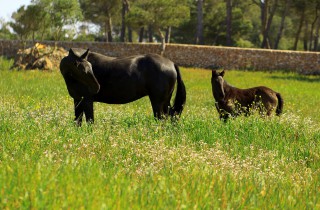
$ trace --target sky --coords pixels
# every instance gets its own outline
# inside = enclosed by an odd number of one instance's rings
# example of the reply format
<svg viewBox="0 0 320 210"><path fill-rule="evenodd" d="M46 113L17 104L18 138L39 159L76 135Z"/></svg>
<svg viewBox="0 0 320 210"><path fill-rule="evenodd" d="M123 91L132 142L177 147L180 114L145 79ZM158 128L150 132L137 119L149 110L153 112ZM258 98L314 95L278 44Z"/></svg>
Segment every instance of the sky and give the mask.
<svg viewBox="0 0 320 210"><path fill-rule="evenodd" d="M9 21L11 18L12 13L16 11L20 6L25 5L29 5L31 2L31 0L0 0L0 17L1 19L5 19L5 21Z"/></svg>

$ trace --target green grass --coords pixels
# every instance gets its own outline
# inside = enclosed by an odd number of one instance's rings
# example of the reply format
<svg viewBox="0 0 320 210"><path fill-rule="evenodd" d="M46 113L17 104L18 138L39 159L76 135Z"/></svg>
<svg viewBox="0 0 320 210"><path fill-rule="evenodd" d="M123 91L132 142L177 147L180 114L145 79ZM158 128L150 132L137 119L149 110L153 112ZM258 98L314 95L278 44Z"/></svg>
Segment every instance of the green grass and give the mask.
<svg viewBox="0 0 320 210"><path fill-rule="evenodd" d="M73 103L67 92L63 79L59 72L19 71L8 71L11 61L1 59L0 71L0 209L7 209L151 209L320 209L320 140L319 124L320 78L286 73L272 73L233 71L226 72L225 78L229 83L242 88L260 85L265 85L281 93L285 102L283 116L263 119L255 115L246 118L242 117L223 123L218 120L218 115L215 109L210 84L210 71L198 69L182 68L182 74L187 90L187 103L179 122L153 120L150 102L147 97L132 103L124 105L95 104L95 124L91 126L85 124L80 129L73 124Z"/></svg>

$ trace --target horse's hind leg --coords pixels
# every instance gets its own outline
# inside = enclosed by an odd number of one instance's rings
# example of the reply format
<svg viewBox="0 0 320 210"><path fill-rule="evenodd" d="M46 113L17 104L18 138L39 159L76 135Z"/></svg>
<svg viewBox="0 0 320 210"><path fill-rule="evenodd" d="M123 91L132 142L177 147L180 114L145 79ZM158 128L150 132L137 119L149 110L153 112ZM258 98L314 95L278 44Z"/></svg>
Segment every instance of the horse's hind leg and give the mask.
<svg viewBox="0 0 320 210"><path fill-rule="evenodd" d="M164 115L163 108L164 103L155 98L151 97L149 97L151 102L152 107L154 115L155 118L159 119L163 119Z"/></svg>
<svg viewBox="0 0 320 210"><path fill-rule="evenodd" d="M175 114L174 111L174 109L175 108L171 107L171 103L170 102L172 94L171 93L165 102L163 106L163 111L165 115L165 116L169 116L169 114L172 118Z"/></svg>
<svg viewBox="0 0 320 210"><path fill-rule="evenodd" d="M82 122L83 115L84 111L83 103L83 99L78 100L74 99L74 104L75 116L75 120L74 118L75 123L79 126L81 126Z"/></svg>

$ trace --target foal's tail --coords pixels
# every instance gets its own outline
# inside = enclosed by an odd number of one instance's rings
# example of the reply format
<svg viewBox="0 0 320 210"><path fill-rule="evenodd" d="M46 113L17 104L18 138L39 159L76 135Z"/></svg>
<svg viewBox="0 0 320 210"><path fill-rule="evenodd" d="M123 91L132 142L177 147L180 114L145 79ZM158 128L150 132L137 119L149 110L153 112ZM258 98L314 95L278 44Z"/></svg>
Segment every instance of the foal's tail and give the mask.
<svg viewBox="0 0 320 210"><path fill-rule="evenodd" d="M176 94L174 102L173 107L170 108L170 114L172 117L176 115L178 115L180 116L183 110L185 102L186 102L186 91L184 83L181 77L180 71L178 66L176 65L174 65L177 73L177 87Z"/></svg>
<svg viewBox="0 0 320 210"><path fill-rule="evenodd" d="M284 102L282 96L281 97L280 93L276 93L276 95L278 99L278 104L276 110L276 115L278 116L282 113L283 109L283 104Z"/></svg>

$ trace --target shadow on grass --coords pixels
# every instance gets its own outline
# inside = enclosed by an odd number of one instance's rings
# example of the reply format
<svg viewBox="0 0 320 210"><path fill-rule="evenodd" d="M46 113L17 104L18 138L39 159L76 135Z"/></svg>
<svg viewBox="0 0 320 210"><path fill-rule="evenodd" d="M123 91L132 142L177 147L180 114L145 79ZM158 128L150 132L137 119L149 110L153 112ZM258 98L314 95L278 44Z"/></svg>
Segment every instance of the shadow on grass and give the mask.
<svg viewBox="0 0 320 210"><path fill-rule="evenodd" d="M320 82L320 76L312 76L296 75L284 75L280 76L276 75L270 75L269 78L275 79L288 80L292 80L308 82Z"/></svg>

